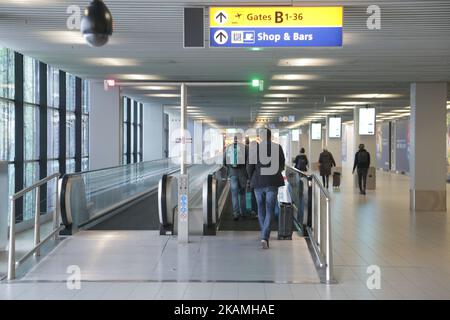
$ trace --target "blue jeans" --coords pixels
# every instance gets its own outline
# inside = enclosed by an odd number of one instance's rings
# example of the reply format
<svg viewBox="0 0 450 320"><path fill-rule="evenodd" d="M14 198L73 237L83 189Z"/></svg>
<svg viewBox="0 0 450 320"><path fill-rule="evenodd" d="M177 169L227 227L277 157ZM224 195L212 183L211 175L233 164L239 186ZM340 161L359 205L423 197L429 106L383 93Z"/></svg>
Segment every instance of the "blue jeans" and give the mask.
<svg viewBox="0 0 450 320"><path fill-rule="evenodd" d="M270 237L270 228L272 216L274 215L275 206L277 201L278 187L266 187L262 188L254 188L255 195L258 207L258 217L261 230L261 240L268 240Z"/></svg>
<svg viewBox="0 0 450 320"><path fill-rule="evenodd" d="M230 177L231 183L232 204L233 208L233 215L236 217L245 213L246 203L245 193L246 191L246 181L247 181L246 177L232 176Z"/></svg>

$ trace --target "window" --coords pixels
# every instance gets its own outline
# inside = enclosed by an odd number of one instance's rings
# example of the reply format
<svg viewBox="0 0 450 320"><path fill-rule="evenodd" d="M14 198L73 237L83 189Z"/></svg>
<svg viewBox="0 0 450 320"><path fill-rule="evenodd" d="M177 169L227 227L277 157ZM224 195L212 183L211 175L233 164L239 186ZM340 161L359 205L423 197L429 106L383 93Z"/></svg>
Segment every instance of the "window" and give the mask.
<svg viewBox="0 0 450 320"><path fill-rule="evenodd" d="M23 90L24 102L32 104L39 104L39 61L29 57L25 56L23 60L23 68L24 86Z"/></svg>
<svg viewBox="0 0 450 320"><path fill-rule="evenodd" d="M65 131L66 137L66 173L72 173L76 171L75 152L76 154L76 116L75 112L76 108L76 77L70 74L66 73L66 133Z"/></svg>
<svg viewBox="0 0 450 320"><path fill-rule="evenodd" d="M143 110L143 104L131 99L127 97L123 97L123 145L122 143L123 149L122 163L125 164L139 162L143 161L142 143L143 131L143 118L142 114Z"/></svg>
<svg viewBox="0 0 450 320"><path fill-rule="evenodd" d="M10 99L14 99L15 93L15 81L14 70L15 72L14 63L14 51L4 48L0 48L0 97Z"/></svg>
<svg viewBox="0 0 450 320"><path fill-rule="evenodd" d="M82 114L81 118L82 126L81 131L82 129L82 136L81 155L82 159L81 170L84 171L89 171L89 123L90 101L89 82L86 80L82 80Z"/></svg>
<svg viewBox="0 0 450 320"><path fill-rule="evenodd" d="M6 100L0 98L0 161L14 161L15 131L14 122L15 112L14 103L10 101Z"/></svg>
<svg viewBox="0 0 450 320"><path fill-rule="evenodd" d="M40 73L43 64L37 60L20 54L8 49L0 48L0 161L9 161L9 190L10 194L33 184L41 178L62 171L61 164L66 165L68 173L77 170L89 170L89 83L69 74L63 72L51 66L46 66L46 72ZM35 210L35 193L30 191L18 204L16 212L16 221L20 222L33 219ZM45 212L45 202L47 202L47 212L52 212L55 201L54 183L47 185L47 192L42 191L40 200L43 207L41 211ZM23 72L23 85L15 86L15 71ZM40 100L41 94L40 90L44 85L46 80L47 102ZM64 94L66 98L66 106L65 110L60 110L60 94ZM14 150L23 146L23 157L18 158ZM21 103L14 100L16 95L23 96L23 108ZM60 123L64 112L67 118L65 123ZM17 105L24 115L15 113ZM24 129L18 132L14 131L17 126ZM60 75L65 75L65 79L60 79ZM17 146L16 141L24 142ZM44 142L41 146L41 137ZM65 133L65 139L61 140ZM20 177L19 182L16 178Z"/></svg>
<svg viewBox="0 0 450 320"><path fill-rule="evenodd" d="M59 108L59 70L51 66L47 66L47 103L49 107L58 108Z"/></svg>

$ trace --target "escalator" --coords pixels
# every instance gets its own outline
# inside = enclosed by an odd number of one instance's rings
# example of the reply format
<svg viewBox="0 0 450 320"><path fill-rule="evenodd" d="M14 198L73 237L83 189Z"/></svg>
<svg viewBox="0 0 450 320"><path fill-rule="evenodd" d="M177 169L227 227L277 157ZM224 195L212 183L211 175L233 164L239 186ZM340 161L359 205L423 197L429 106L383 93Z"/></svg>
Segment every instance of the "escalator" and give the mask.
<svg viewBox="0 0 450 320"><path fill-rule="evenodd" d="M179 163L173 159L163 159L86 172L65 175L62 180L61 206L62 220L66 227L62 234L70 235L82 230L160 230L161 226L158 203L158 186L163 176L170 176L176 180L179 173ZM189 202L190 218L199 220L197 224L203 224L202 215L194 213L202 210L202 184L210 172L218 170L222 166L213 164L214 165L192 165L188 166L189 184ZM174 214L177 208L172 208L170 213ZM177 190L171 190L173 194ZM176 196L172 197L176 200Z"/></svg>

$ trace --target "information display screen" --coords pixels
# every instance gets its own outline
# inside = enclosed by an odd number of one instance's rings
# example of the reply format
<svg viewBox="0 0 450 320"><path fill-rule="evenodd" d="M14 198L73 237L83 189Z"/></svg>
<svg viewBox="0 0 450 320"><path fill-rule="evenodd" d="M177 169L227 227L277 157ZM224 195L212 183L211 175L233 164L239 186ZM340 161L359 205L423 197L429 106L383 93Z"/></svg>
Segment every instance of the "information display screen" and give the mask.
<svg viewBox="0 0 450 320"><path fill-rule="evenodd" d="M322 127L321 123L312 123L311 126L311 139L314 140L321 140L322 138Z"/></svg>
<svg viewBox="0 0 450 320"><path fill-rule="evenodd" d="M341 138L341 118L339 117L330 117L328 123L329 128L328 133L328 137L331 138Z"/></svg>
<svg viewBox="0 0 450 320"><path fill-rule="evenodd" d="M292 141L299 141L300 130L298 129L293 129L292 132Z"/></svg>
<svg viewBox="0 0 450 320"><path fill-rule="evenodd" d="M374 135L375 133L375 108L360 108L359 111L359 134L362 135Z"/></svg>

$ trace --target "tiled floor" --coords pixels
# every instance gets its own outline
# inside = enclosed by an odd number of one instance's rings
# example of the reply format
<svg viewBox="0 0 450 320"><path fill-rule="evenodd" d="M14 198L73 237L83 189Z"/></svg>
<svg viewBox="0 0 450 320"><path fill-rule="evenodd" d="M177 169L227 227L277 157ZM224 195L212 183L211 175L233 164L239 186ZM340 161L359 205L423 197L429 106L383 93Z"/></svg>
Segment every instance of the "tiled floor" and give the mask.
<svg viewBox="0 0 450 320"><path fill-rule="evenodd" d="M17 282L0 285L0 299L52 298L65 299L252 299L260 300L267 299L450 299L450 227L446 212L409 212L409 178L406 176L377 172L377 191L369 191L367 197L360 196L353 187L350 173L344 171L341 190L334 192L332 204L334 271L338 284L332 285L319 284L312 276L304 277L310 269L310 256L302 255L302 241L298 239L289 246L284 242L272 241L272 249L266 252L258 252L253 245L255 235L249 233L243 236L239 245L232 247L217 239L207 242L199 238L187 248L161 237L149 244L143 235L136 234L134 241L142 246L126 247L126 254L120 258L130 261L122 268L117 266L118 273L114 273L111 265L120 259L115 254L122 244L118 241L109 247L107 239L96 239L97 246L91 246L92 241L87 240L77 245L65 241L60 245L70 249L70 254L58 261L73 262L87 250L92 251L92 260L83 261L82 269L87 269L86 278L92 280L99 275L92 271L96 268L104 268L107 276L126 281L113 281L81 282L81 290L68 290L64 281L47 283L33 282L33 279L62 280L67 277L63 263L51 265L44 262L27 275L28 282ZM373 265L380 267L380 289L369 289L367 268ZM175 253L160 259L153 265L147 257L148 253L158 255L164 247ZM98 251L109 256L104 262L94 261ZM146 276L153 281L134 281L137 274ZM278 283L251 282L247 280L262 280L270 278ZM177 261L185 261L183 270L176 269ZM245 267L247 262L249 266L264 263L266 268ZM146 247L147 255L136 255L142 247ZM227 280L227 282L207 282L208 279ZM45 267L52 271L47 274L40 272ZM232 234L224 234L225 238L233 239ZM231 261L230 255L236 255L238 259ZM288 283L295 278L299 283ZM173 280L165 283L157 280ZM99 235L91 234L92 240ZM187 283L188 279L197 281Z"/></svg>

